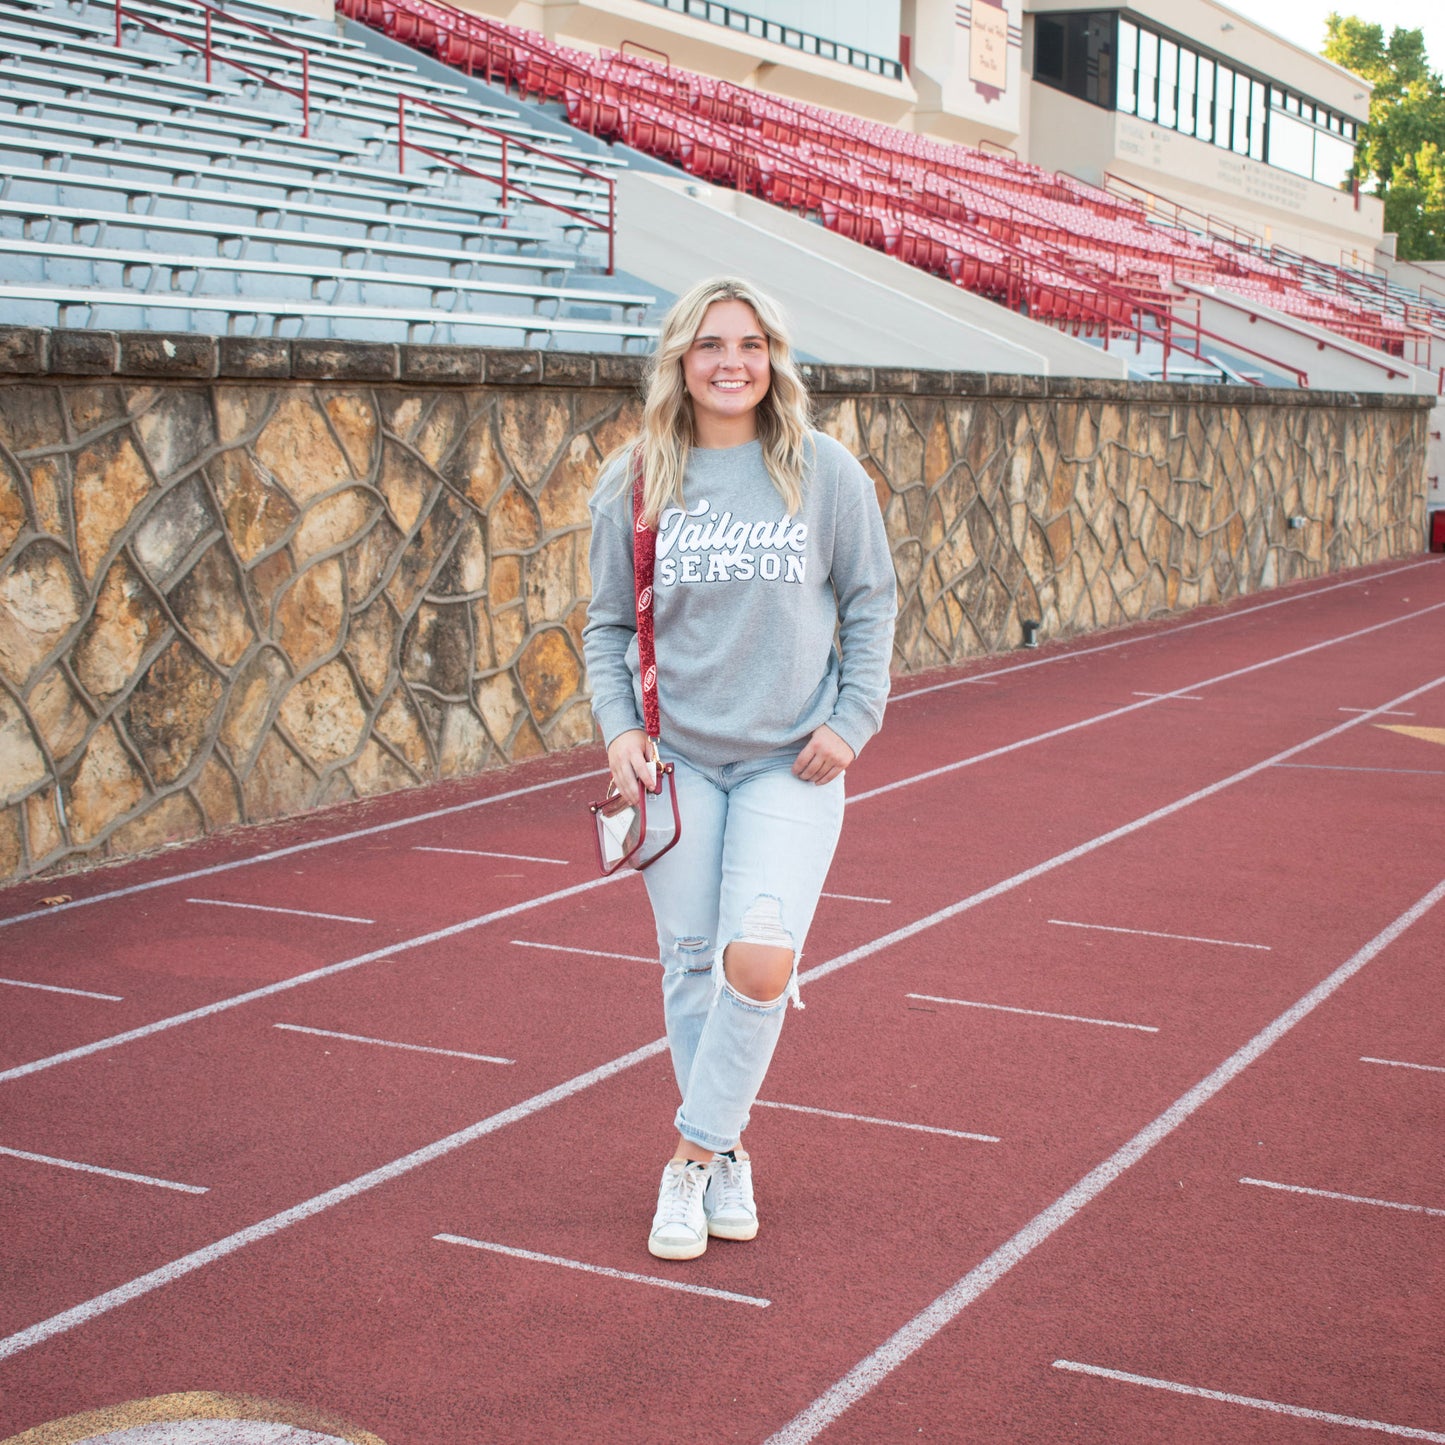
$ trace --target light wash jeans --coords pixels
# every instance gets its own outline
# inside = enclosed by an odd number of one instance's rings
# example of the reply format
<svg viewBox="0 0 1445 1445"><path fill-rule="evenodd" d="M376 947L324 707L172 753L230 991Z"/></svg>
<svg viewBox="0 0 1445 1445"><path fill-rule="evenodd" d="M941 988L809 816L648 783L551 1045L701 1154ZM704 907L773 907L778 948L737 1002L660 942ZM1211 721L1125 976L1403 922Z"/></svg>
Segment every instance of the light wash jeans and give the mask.
<svg viewBox="0 0 1445 1445"><path fill-rule="evenodd" d="M823 786L802 782L790 772L800 749L794 747L760 759L713 768L697 767L673 755L682 826L679 844L642 873L657 923L667 1035L682 1102L675 1119L678 1132L694 1144L720 1152L736 1148L776 1047L789 997L799 1004L796 967L840 833L845 800L842 776ZM734 941L785 947L794 952L794 970L787 989L776 1000L760 1002L738 992L725 978L723 954Z"/></svg>

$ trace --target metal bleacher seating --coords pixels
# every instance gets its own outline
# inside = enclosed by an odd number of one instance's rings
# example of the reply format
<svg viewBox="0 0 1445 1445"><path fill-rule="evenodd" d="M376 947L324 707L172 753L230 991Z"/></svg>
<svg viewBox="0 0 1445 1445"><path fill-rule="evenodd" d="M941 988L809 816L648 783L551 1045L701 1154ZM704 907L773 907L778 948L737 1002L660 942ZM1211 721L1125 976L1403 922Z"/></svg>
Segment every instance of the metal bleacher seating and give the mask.
<svg viewBox="0 0 1445 1445"><path fill-rule="evenodd" d="M7 323L300 335L618 350L648 342L656 299L611 270L612 184L619 162L537 126L460 79L453 82L373 51L336 29L257 0L231 0L223 11L196 0L122 0L122 44L117 48L114 5L97 0L0 0L0 312ZM203 53L209 20L212 48L209 78Z"/></svg>

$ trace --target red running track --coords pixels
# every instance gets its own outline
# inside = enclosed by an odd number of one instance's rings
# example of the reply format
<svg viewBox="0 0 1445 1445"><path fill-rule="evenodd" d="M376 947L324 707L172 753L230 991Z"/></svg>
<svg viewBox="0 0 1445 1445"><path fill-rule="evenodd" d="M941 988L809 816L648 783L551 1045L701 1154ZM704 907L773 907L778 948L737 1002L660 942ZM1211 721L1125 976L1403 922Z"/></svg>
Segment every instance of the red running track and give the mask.
<svg viewBox="0 0 1445 1445"><path fill-rule="evenodd" d="M456 1441L666 1441L689 1429L744 1441L1291 1442L1445 1438L1445 1024L1440 969L1445 887L1445 563L1424 558L1259 597L1222 610L901 682L885 730L851 773L848 824L804 963L806 1011L793 1014L751 1128L764 1231L683 1266L652 1260L644 1238L675 1099L662 1043L649 919L637 879L597 880L580 805L599 788L596 749L64 880L72 905L39 908L53 882L0 893L0 1190L6 1221L0 1324L0 1430L7 1435L108 1405L129 1425L151 1418L137 1402L186 1391L250 1397L265 1417L392 1445Z"/></svg>

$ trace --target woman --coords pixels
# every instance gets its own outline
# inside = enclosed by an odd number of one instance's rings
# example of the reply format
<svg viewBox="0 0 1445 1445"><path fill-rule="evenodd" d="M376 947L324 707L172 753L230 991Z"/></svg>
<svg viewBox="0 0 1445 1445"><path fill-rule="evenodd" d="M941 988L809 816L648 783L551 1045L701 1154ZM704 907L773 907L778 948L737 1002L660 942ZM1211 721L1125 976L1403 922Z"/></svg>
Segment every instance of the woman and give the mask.
<svg viewBox="0 0 1445 1445"><path fill-rule="evenodd" d="M658 929L667 1033L679 1091L677 1151L664 1170L648 1249L662 1259L689 1259L704 1253L709 1236L751 1240L758 1230L750 1161L739 1140L773 1054L789 996L798 1004L797 963L841 829L845 771L880 725L888 690L896 582L872 483L846 448L810 428L807 399L776 304L743 281L724 278L702 283L678 300L664 320L649 376L641 436L606 462L591 502L593 595L583 638L594 706L615 784L630 805L652 775L639 683L632 543L632 455L641 446L645 470L644 521L657 530L654 608L662 751L673 764L683 826L679 843L643 873Z"/></svg>

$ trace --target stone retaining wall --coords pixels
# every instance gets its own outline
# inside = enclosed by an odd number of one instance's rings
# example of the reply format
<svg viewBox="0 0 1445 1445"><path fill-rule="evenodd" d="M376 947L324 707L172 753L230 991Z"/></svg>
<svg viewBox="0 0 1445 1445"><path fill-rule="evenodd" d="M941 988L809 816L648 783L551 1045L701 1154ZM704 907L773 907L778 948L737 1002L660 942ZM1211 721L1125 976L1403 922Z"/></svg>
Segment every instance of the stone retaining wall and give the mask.
<svg viewBox="0 0 1445 1445"><path fill-rule="evenodd" d="M586 497L599 460L636 427L642 358L316 341L0 328L0 881L136 852L163 843L568 748L593 737L579 642L588 591ZM1423 545L1426 399L821 367L810 369L820 425L858 454L875 480L899 575L901 609L895 665L900 674L1019 644L1023 619L1039 619L1045 639L1108 627L1419 550Z"/></svg>

